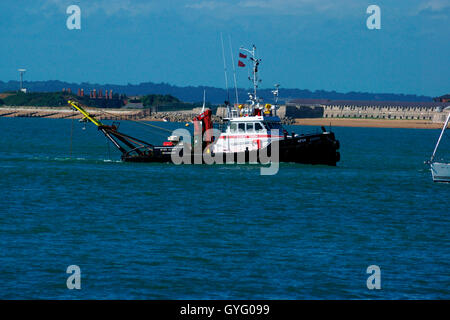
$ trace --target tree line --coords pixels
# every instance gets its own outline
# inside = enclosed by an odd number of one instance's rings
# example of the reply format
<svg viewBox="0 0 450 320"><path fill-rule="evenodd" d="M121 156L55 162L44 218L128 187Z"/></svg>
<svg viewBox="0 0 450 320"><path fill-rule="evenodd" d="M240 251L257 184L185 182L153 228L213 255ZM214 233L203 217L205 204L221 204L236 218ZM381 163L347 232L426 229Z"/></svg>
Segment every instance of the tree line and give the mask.
<svg viewBox="0 0 450 320"><path fill-rule="evenodd" d="M57 107L67 106L67 101L71 99L79 101L80 103L89 107L106 108L121 108L125 106L127 102L142 103L143 108L149 108L155 111L167 111L188 110L202 106L202 102L190 103L184 102L177 98L169 94L164 95L160 94L151 94L130 98L123 94L121 95L115 94L113 99L95 99L88 96L81 97L72 93L64 92L34 92L28 93L18 92L14 92L0 100L0 105L15 106ZM211 103L206 105L211 108Z"/></svg>

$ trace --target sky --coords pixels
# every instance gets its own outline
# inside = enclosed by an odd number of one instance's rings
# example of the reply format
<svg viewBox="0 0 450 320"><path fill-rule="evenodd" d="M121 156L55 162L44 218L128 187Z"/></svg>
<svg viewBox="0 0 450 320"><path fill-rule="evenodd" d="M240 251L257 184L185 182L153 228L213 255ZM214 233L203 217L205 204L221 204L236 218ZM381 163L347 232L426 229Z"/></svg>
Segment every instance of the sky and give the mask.
<svg viewBox="0 0 450 320"><path fill-rule="evenodd" d="M255 43L260 61L261 88L268 88L277 83L286 88L348 92L352 91L414 94L434 96L450 93L450 0L265 0L160 0L1 0L0 5L0 81L18 80L17 68L27 68L25 80L57 80L81 83L122 84L148 82L163 82L181 86L208 86L225 87L224 70L220 35L223 34L229 82L232 87L233 72L229 42L230 37L236 66L239 46L250 47ZM78 5L81 10L81 30L69 30L65 24L69 16L66 12L69 5ZM368 30L366 23L370 15L366 11L369 5L378 5L381 11L381 29ZM236 68L238 87L249 87L247 68Z"/></svg>

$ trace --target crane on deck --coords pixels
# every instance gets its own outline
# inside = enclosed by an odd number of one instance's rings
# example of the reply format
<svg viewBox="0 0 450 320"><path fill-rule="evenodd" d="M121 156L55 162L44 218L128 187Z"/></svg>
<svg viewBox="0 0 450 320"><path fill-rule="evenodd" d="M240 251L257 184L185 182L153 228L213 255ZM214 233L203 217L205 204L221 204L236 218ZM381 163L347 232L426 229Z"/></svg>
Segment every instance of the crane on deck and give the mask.
<svg viewBox="0 0 450 320"><path fill-rule="evenodd" d="M69 100L68 104L83 115L82 121L89 121L93 123L121 152L123 161L135 161L140 162L153 157L154 155L155 147L151 144L142 140L135 138L123 133L119 132L117 126L113 125L107 125L98 120L92 115L77 101Z"/></svg>

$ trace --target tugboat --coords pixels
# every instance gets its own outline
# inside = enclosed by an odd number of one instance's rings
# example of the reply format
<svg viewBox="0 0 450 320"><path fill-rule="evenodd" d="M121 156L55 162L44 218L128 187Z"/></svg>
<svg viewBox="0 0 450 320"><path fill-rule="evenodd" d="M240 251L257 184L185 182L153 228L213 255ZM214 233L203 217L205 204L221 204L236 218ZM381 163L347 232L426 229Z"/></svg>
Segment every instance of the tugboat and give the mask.
<svg viewBox="0 0 450 320"><path fill-rule="evenodd" d="M258 84L262 80L258 79L258 68L261 60L256 57L256 49L254 45L251 50L239 48L248 53L253 66L252 75L249 79L253 84L253 92L249 94L249 104L236 107L227 106L228 115L224 120L226 124L221 134L212 146L211 152L217 154L238 153L255 153L259 159L258 154L260 150L271 149L271 146L276 140L279 144L279 162L293 162L309 164L322 164L335 166L340 159L339 146L339 141L335 139L335 134L322 127L322 132L317 134L303 134L289 133L283 127L277 112L278 107L279 85L277 84L273 92L275 104L262 104L262 99L258 98L257 93ZM208 127L208 121L205 126Z"/></svg>
<svg viewBox="0 0 450 320"><path fill-rule="evenodd" d="M309 164L317 164L335 166L340 159L339 142L335 137L334 133L322 127L322 133L304 134L289 133L285 130L277 113L278 104L279 84L272 92L274 96L275 104L263 104L261 99L257 97L257 90L260 79L258 79L258 67L261 60L256 57L256 46L250 50L241 48L249 53L253 66L252 77L248 77L253 83L253 92L249 94L249 103L231 106L226 102L227 114L220 126L221 131L214 127L212 120L212 112L203 105L202 112L193 119L194 129L194 137L190 141L177 135L170 136L163 146L156 146L144 141L119 132L116 126L105 125L91 115L76 102L72 101L67 103L84 115L83 120L88 120L95 124L105 135L122 153L122 161L131 162L174 162L174 157L181 157L185 159L184 163L212 163L205 158L216 159L216 163L267 163L268 156L281 162L291 162ZM273 157L275 152L277 157Z"/></svg>

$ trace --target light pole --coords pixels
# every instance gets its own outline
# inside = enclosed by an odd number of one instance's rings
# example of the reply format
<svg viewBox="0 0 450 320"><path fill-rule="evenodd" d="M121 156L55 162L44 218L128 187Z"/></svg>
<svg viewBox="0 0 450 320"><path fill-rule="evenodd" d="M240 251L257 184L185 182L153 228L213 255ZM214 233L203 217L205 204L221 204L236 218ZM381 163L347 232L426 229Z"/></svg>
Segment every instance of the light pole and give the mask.
<svg viewBox="0 0 450 320"><path fill-rule="evenodd" d="M18 70L20 74L20 91L23 92L24 92L23 85L23 75L26 71L26 69L18 69Z"/></svg>

